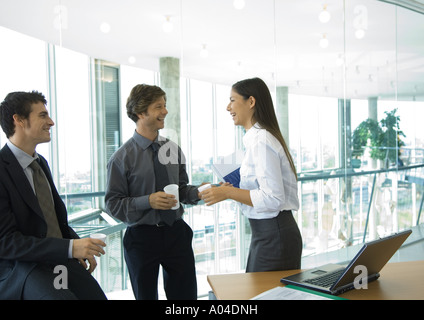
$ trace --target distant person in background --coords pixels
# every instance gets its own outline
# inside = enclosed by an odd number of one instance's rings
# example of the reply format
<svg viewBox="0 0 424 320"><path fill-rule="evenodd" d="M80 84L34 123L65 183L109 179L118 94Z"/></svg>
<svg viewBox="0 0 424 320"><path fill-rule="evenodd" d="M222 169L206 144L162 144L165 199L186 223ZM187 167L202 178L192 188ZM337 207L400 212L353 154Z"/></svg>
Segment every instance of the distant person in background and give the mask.
<svg viewBox="0 0 424 320"><path fill-rule="evenodd" d="M197 187L189 185L184 156L180 148L173 142L159 135L159 130L164 128L165 119L168 113L166 106L166 94L160 87L142 84L133 87L127 102L127 115L135 122L136 126L133 136L114 153L108 163L107 185L105 198L106 208L111 215L128 224L123 241L125 258L129 272L131 283L136 299L158 300L158 275L160 264L163 269L164 287L167 298L171 300L197 300L197 286L194 256L192 246L193 231L182 218L184 211L182 204L175 210L170 209L178 203L174 195L165 193L162 189L169 184L177 184L179 188L179 201L188 204L196 204L200 200Z"/></svg>
<svg viewBox="0 0 424 320"><path fill-rule="evenodd" d="M105 245L103 241L89 238L81 239L68 224L66 208L55 187L47 161L36 152L36 145L50 141L50 129L54 124L47 111L45 98L40 92L10 92L0 106L0 124L9 140L0 152L0 300L7 299L41 300L107 299L96 280L89 274L97 267L95 257L105 253L103 249ZM59 275L63 276L59 284L54 285ZM56 266L61 266L60 273L54 270ZM90 264L87 272L86 259Z"/></svg>
<svg viewBox="0 0 424 320"><path fill-rule="evenodd" d="M299 206L296 170L291 156L279 128L269 90L265 83L259 77L238 82L232 86L230 101L227 109L232 117L235 125L242 125L246 131L243 141L246 152L240 168L240 188L224 185L205 190L200 195L207 205L212 205L223 200L230 199L240 202L242 212L249 220L252 232L252 236L247 264L246 272L272 271L276 270L299 269L301 264L302 240L300 232L291 210L298 210Z"/></svg>

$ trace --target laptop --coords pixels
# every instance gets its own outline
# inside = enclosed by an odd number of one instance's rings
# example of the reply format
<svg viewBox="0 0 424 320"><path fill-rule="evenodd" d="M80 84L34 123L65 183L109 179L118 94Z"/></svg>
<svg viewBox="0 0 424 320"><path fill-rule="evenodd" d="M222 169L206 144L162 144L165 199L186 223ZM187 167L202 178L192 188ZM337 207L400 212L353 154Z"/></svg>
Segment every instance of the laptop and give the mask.
<svg viewBox="0 0 424 320"><path fill-rule="evenodd" d="M281 279L281 283L294 285L329 294L336 295L355 288L355 282L366 275L368 275L367 279L368 283L379 278L381 270L412 232L411 230L406 230L371 242L365 243L361 249L347 266L338 264L328 264L315 268L290 276ZM355 270L358 265L360 267ZM365 280L363 278L360 282Z"/></svg>

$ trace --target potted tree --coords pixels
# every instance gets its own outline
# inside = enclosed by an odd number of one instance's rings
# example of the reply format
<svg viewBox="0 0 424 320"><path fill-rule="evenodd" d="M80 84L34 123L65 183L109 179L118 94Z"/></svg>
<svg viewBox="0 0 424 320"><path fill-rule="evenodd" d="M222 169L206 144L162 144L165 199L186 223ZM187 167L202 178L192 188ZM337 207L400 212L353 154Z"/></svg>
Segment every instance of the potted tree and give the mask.
<svg viewBox="0 0 424 320"><path fill-rule="evenodd" d="M386 117L379 122L375 120L371 119L364 120L354 131L352 137L352 155L354 158L352 162L352 167L358 167L358 159L360 167L360 158L364 153L365 147L371 147L370 155L372 159L377 159L385 161L385 167L390 163L397 163L400 152L400 148L405 145L401 138L402 137L406 137L399 127L400 117L396 115L397 109L395 109L389 112L385 112Z"/></svg>
<svg viewBox="0 0 424 320"><path fill-rule="evenodd" d="M405 145L401 137L405 137L405 134L400 129L399 122L400 124L400 117L396 115L397 109L395 109L390 112L385 112L386 118L380 121L383 132L380 139L381 139L380 143L383 148L378 158L386 161L386 166L390 163L398 163L400 154L400 148Z"/></svg>

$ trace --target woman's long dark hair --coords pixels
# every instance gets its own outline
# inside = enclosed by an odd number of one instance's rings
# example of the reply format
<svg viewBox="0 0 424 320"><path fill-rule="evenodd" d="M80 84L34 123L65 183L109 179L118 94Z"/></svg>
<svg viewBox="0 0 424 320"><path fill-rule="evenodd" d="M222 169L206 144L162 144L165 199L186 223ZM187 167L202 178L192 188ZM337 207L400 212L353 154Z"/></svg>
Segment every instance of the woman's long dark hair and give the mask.
<svg viewBox="0 0 424 320"><path fill-rule="evenodd" d="M256 100L254 111L252 118L252 124L258 122L260 126L268 131L279 141L282 146L289 161L292 170L297 180L297 172L293 160L283 137L280 130L275 112L271 95L267 86L263 80L259 78L253 78L240 81L236 83L231 88L246 100L253 96Z"/></svg>

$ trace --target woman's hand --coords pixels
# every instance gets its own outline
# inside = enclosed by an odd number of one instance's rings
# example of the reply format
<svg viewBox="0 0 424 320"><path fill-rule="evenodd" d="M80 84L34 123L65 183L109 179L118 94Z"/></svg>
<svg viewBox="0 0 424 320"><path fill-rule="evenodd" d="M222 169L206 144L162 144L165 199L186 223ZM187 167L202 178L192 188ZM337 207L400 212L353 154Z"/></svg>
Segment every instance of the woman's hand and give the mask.
<svg viewBox="0 0 424 320"><path fill-rule="evenodd" d="M207 189L200 193L200 199L204 200L205 204L208 206L215 204L224 200L231 199L246 205L254 207L252 203L249 190L241 189L233 187L230 183L223 183L218 187L214 187Z"/></svg>
<svg viewBox="0 0 424 320"><path fill-rule="evenodd" d="M227 197L229 188L233 188L229 183L225 183L218 186L220 187L212 186L211 188L207 189L200 193L200 199L204 200L205 204L208 206L210 206L217 203L227 199L229 198Z"/></svg>

